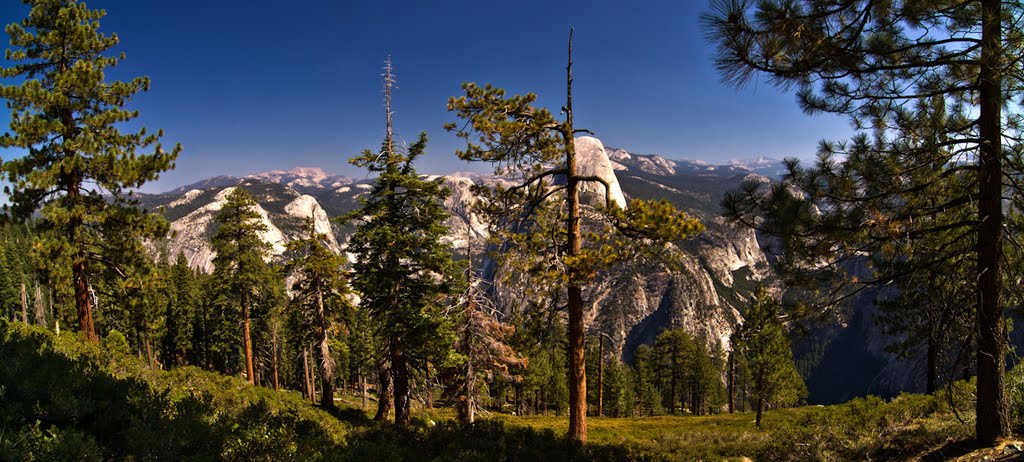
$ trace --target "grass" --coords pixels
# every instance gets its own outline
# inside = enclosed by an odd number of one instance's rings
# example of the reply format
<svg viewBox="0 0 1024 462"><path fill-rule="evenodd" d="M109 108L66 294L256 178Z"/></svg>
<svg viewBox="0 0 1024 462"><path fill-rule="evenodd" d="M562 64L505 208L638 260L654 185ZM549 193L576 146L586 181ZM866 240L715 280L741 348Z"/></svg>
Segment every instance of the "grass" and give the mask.
<svg viewBox="0 0 1024 462"><path fill-rule="evenodd" d="M904 395L888 403L876 398L858 399L846 404L833 406L814 406L767 411L761 428L755 426L753 412L704 416L667 416L624 418L588 418L588 441L596 444L628 446L639 453L672 460L814 460L903 460L948 441L968 438L974 426L959 423L939 398L920 395ZM567 431L567 418L554 416L530 416L520 417L500 415L493 417L513 426L526 426L540 430L550 430L561 436Z"/></svg>
<svg viewBox="0 0 1024 462"><path fill-rule="evenodd" d="M560 460L793 461L912 460L956 445L969 438L974 425L957 422L942 396L904 395L887 402L877 398L862 398L840 405L796 408L766 411L762 428L754 427L754 413L624 418L588 418L589 442L584 447L566 441L566 416L518 416L483 412L477 426L465 427L454 424L455 411L449 408L418 410L409 429L369 422L376 403L369 399L365 409L358 394L339 393L339 411L329 414L313 406L298 393L250 386L243 380L189 367L165 371L151 369L134 357L113 354L68 334L57 336L38 328L0 321L0 445L0 460L389 460L393 461L446 460L495 461Z"/></svg>

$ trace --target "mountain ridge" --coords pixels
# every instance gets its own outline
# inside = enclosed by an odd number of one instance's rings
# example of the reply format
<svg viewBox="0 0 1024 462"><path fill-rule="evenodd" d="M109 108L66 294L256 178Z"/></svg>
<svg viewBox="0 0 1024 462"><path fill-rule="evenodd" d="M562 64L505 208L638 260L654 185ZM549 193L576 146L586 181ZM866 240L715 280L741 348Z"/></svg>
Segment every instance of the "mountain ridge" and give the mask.
<svg viewBox="0 0 1024 462"><path fill-rule="evenodd" d="M588 305L584 316L588 325L610 336L609 354L629 360L637 345L650 343L664 329L681 328L705 342L710 349L729 350L729 337L741 320L751 293L762 283L780 293L762 237L750 229L736 227L719 216L721 195L748 180L770 181L771 177L757 173L758 169L781 168L781 163L764 158L748 164L715 165L699 162L672 160L660 156L635 154L619 148L606 148L596 139L581 142L588 147L588 174L599 175L617 186L614 201L621 204L628 199L664 199L703 222L708 230L689 240L673 244L665 250L678 262L673 268L644 261L628 262L606 271L584 291ZM341 251L354 226L337 220L359 206L361 197L371 191L374 178L355 179L329 174L318 168L298 168L285 171L263 172L243 177L217 176L166 193L141 196L145 207L161 211L171 222L176 233L166 245L172 254L184 253L191 266L211 271L212 253L207 240L212 234L216 199L226 188L245 187L256 198L269 229L278 230L269 238L278 250L273 258L283 259L283 244L304 234L303 222L311 214L319 230L330 230L332 250ZM481 241L488 237L488 224L472 210L474 185L487 185L504 180L494 175L462 172L449 175L421 175L442 181L452 193L444 202L451 215L446 224L450 230L445 240L456 252L466 248L468 238ZM814 340L828 344L835 338L844 337L843 348L880 358L891 375L907 369L878 346L884 339L849 322L857 312L850 312L834 326L821 330L827 338ZM499 281L500 267L490 274L495 284L494 296L500 309L507 314L530 304L522 298L527 280L514 277ZM834 396L856 396L873 392L889 396L910 387L903 382L891 386L898 389L851 389ZM583 193L585 198L605 200L604 188L600 185ZM834 386L837 380L815 378L815 368L809 369L809 380ZM859 331L844 335L851 326Z"/></svg>

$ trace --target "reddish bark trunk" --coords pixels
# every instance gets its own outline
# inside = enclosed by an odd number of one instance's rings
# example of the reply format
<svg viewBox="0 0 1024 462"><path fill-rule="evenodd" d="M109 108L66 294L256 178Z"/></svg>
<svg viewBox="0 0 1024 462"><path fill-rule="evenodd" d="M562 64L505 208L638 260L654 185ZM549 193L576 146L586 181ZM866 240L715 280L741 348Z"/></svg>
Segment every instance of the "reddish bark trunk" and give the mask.
<svg viewBox="0 0 1024 462"><path fill-rule="evenodd" d="M253 365L252 348L251 338L250 333L249 298L246 294L243 298L243 341L247 379L250 384L255 384L255 377Z"/></svg>

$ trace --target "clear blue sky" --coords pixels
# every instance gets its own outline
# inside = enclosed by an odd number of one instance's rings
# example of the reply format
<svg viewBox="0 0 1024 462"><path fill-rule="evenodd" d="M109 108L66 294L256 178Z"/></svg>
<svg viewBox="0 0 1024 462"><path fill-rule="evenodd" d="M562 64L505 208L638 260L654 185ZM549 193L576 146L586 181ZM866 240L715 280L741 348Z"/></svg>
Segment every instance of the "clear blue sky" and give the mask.
<svg viewBox="0 0 1024 462"><path fill-rule="evenodd" d="M517 1L441 0L437 1L231 0L91 0L87 5L108 10L101 29L118 34L127 59L107 75L119 79L143 74L152 77L152 90L135 97L130 107L140 110L142 125L166 130L165 143L181 142L185 148L174 170L145 190L160 191L219 174L242 174L301 166L317 166L334 173L365 176L345 161L365 148L377 149L385 131L379 79L384 57L392 55L399 86L395 96L396 128L403 139L412 141L423 130L431 136L428 152L418 167L422 173L485 169L461 162L452 154L460 142L441 127L453 119L445 107L448 96L458 95L462 81L490 82L511 92L537 92L543 105L558 109L564 102L566 43L569 26L576 27L574 100L577 126L590 129L607 144L634 152L719 162L762 155L811 157L820 138L847 138L851 130L844 118L802 115L792 94L784 94L762 82L740 89L722 86L712 64L714 49L705 42L697 21L706 1L655 0ZM28 8L14 0L3 0L0 12L2 24L22 19ZM6 129L10 114L0 112L0 127Z"/></svg>

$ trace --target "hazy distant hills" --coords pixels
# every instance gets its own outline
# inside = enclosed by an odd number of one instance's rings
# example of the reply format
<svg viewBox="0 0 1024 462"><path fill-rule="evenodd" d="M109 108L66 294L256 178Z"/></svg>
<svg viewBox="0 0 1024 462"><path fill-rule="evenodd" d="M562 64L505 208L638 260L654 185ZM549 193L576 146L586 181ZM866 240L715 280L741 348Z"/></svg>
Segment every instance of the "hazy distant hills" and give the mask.
<svg viewBox="0 0 1024 462"><path fill-rule="evenodd" d="M765 181L779 178L784 169L780 160L764 158L714 165L698 161L674 160L654 155L638 155L622 149L603 147L599 140L587 137L577 140L583 168L612 182L614 201L633 198L664 199L701 220L708 229L703 235L669 248L678 263L670 269L664 265L631 262L604 272L587 290L588 309L585 318L589 326L611 336L611 349L628 360L639 343L651 343L657 334L666 329L680 326L709 345L728 350L729 337L742 318L749 296L759 283L773 285L774 273L754 231L734 227L719 217L721 196L750 178ZM211 271L213 254L208 241L215 228L214 217L227 195L227 188L244 187L254 195L268 230L264 237L273 247L276 258L280 258L288 241L303 236L302 222L312 216L319 231L330 233L333 248L341 250L352 228L336 219L357 208L360 198L371 190L373 180L331 175L318 168L301 167L286 171L273 171L240 177L217 176L161 194L143 195L143 206L164 212L176 234L165 243L172 254L183 253L193 267ZM888 355L880 345L884 340L870 328L872 322L855 309L840 317L836 325L822 326L816 338L798 340L813 398L826 403L869 392L887 394L914 386L914 380L879 379L879 374L900 375L907 368ZM438 176L453 193L444 203L450 212L448 241L455 249L465 249L467 239L481 240L488 235L488 227L472 210L472 185L502 181L490 175L458 173ZM495 277L494 296L500 308L509 311L526 306L520 279ZM821 367L819 363L846 357L861 358L855 371ZM843 380L847 372L875 378L869 381ZM584 193L604 197L603 189Z"/></svg>

